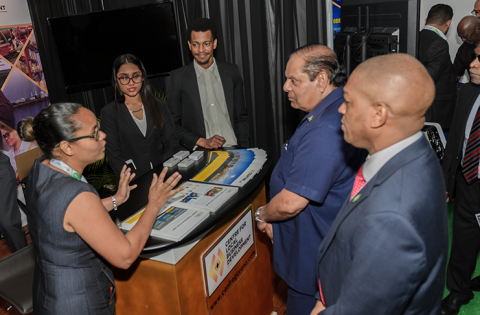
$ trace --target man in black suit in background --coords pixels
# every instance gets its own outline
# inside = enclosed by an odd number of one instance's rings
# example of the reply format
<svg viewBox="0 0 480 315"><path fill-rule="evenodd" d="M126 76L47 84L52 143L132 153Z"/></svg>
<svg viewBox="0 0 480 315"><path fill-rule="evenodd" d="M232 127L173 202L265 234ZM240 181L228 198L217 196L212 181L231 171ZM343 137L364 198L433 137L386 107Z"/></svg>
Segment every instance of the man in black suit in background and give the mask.
<svg viewBox="0 0 480 315"><path fill-rule="evenodd" d="M218 62L214 59L213 55L217 45L217 39L216 28L212 21L206 18L200 18L191 22L187 31L188 44L194 58L194 62L171 72L166 89L167 104L174 121L180 144L190 150L194 150L197 146L209 149L215 149L225 146L232 146L249 147L249 121L245 106L243 82L237 65Z"/></svg>
<svg viewBox="0 0 480 315"><path fill-rule="evenodd" d="M21 217L16 200L17 192L17 186L16 177L8 157L4 154L0 152L0 230L5 237L8 245L13 253L14 252L28 245L27 244L25 233L21 225Z"/></svg>
<svg viewBox="0 0 480 315"><path fill-rule="evenodd" d="M480 43L480 20L475 16L465 16L459 23L457 27L457 34L461 39L463 43L458 50L453 64L454 70L458 81L464 74L465 70L468 70L470 65L474 58L472 57L474 52L475 47Z"/></svg>
<svg viewBox="0 0 480 315"><path fill-rule="evenodd" d="M454 210L452 248L447 270L447 284L450 294L442 301L441 315L457 315L461 306L468 303L474 296L473 291L480 291L480 277L471 279L477 263L477 256L480 250L480 233L479 222L476 217L480 208L480 182L479 178L480 154L480 62L478 58L480 54L480 47L476 47L475 51L476 57L470 66L470 72L471 82L462 86L459 92L456 109L452 121L442 166L447 190L447 199L454 199Z"/></svg>
<svg viewBox="0 0 480 315"><path fill-rule="evenodd" d="M439 123L444 130L448 130L452 118L455 105L456 91L456 78L449 53L449 47L446 36L452 21L453 11L449 5L441 4L436 4L429 10L425 23L426 25L420 33L419 40L419 60L423 63L434 82L436 91L434 101L426 114L426 121Z"/></svg>

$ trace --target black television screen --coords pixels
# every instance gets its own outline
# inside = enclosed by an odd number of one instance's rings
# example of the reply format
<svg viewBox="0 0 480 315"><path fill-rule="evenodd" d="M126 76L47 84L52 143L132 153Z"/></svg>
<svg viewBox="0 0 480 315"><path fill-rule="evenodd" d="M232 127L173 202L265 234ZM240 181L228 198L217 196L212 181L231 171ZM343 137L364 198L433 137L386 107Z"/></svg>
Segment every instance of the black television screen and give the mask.
<svg viewBox="0 0 480 315"><path fill-rule="evenodd" d="M48 18L49 23L57 49L66 88L75 86L106 82L111 80L113 62L118 55L128 53L135 55L143 62L148 76L164 75L177 68L182 66L180 48L172 2L149 5L70 16L54 18Z"/></svg>

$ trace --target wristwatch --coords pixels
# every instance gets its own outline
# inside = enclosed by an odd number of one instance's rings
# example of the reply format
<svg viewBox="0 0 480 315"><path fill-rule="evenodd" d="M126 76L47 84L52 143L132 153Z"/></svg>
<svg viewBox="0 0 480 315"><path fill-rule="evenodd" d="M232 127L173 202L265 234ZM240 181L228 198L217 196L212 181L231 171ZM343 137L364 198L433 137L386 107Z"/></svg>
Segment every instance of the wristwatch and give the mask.
<svg viewBox="0 0 480 315"><path fill-rule="evenodd" d="M261 209L265 206L262 206L258 208L255 212L254 216L256 221L259 222L263 223L267 223L267 222L262 220L259 218Z"/></svg>

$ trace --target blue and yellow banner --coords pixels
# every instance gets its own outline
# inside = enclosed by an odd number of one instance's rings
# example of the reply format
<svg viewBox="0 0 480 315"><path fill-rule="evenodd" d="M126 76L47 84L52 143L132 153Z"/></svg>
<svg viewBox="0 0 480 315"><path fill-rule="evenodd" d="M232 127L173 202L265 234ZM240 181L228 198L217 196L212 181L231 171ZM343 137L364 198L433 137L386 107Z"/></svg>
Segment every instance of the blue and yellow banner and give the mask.
<svg viewBox="0 0 480 315"><path fill-rule="evenodd" d="M334 34L340 32L341 30L341 8L342 0L332 0L333 22L333 32Z"/></svg>

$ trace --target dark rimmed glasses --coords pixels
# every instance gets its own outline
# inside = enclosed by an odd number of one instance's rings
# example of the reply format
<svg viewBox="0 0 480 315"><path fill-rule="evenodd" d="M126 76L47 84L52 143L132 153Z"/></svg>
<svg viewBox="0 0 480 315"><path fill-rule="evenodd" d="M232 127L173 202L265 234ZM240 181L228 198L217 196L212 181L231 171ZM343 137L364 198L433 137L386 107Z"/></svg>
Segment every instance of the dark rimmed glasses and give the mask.
<svg viewBox="0 0 480 315"><path fill-rule="evenodd" d="M93 134L82 136L72 138L63 140L58 143L55 147L59 147L61 142L65 141L69 142L73 142L86 138L94 138L96 142L97 140L98 142L98 133L100 130L100 122L97 121L97 128L94 134Z"/></svg>
<svg viewBox="0 0 480 315"><path fill-rule="evenodd" d="M472 9L471 14L476 16L476 15L480 13L480 11L474 10L473 11Z"/></svg>
<svg viewBox="0 0 480 315"><path fill-rule="evenodd" d="M8 132L5 132L5 134L3 136L4 139L7 139L7 137L10 137L10 132L6 131Z"/></svg>
<svg viewBox="0 0 480 315"><path fill-rule="evenodd" d="M475 52L473 50L472 55L473 61L478 58L479 62L480 60L480 55L477 56Z"/></svg>
<svg viewBox="0 0 480 315"><path fill-rule="evenodd" d="M132 77L125 76L117 77L117 78L121 85L128 85L130 82L130 80L137 84L142 82L143 80L143 75L139 74L137 74Z"/></svg>

